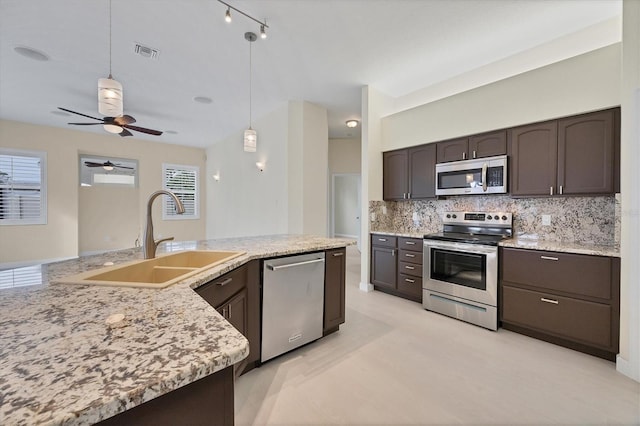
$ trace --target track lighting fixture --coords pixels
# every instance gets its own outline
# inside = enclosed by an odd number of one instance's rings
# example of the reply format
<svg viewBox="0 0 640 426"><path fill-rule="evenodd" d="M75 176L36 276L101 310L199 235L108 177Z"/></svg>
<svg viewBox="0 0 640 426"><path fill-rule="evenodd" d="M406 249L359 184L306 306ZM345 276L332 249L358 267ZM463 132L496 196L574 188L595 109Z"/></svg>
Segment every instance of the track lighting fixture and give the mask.
<svg viewBox="0 0 640 426"><path fill-rule="evenodd" d="M227 7L225 14L225 22L230 23L232 19L231 16L231 9L246 17L252 20L260 25L260 35L262 39L267 39L266 29L270 27L266 23L266 19L264 22L257 19L253 17L222 0L216 0L221 3Z"/></svg>

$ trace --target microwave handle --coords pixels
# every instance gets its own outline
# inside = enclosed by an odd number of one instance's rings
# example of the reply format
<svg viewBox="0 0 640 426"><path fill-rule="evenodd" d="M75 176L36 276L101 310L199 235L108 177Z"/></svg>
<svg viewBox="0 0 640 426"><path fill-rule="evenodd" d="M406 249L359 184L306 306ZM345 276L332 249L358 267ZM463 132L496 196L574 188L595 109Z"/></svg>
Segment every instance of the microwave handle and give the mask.
<svg viewBox="0 0 640 426"><path fill-rule="evenodd" d="M486 192L488 188L487 181L487 163L485 162L484 164L483 162L482 173L483 191Z"/></svg>

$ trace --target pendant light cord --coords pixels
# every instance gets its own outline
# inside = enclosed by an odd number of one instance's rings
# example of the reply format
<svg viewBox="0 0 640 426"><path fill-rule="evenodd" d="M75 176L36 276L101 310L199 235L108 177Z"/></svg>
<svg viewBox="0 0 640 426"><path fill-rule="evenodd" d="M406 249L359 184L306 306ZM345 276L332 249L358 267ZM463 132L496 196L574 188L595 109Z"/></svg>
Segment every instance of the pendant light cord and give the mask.
<svg viewBox="0 0 640 426"><path fill-rule="evenodd" d="M252 41L249 41L250 50L249 67L249 93L250 97L249 120L249 127L251 130L252 118Z"/></svg>
<svg viewBox="0 0 640 426"><path fill-rule="evenodd" d="M109 78L112 79L112 0L109 0Z"/></svg>

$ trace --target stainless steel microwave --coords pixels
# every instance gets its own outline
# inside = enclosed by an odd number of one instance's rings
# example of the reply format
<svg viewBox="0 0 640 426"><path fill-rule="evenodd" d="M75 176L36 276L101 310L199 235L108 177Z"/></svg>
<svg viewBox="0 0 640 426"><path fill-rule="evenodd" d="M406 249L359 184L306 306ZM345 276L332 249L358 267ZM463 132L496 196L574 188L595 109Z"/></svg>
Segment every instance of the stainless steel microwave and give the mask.
<svg viewBox="0 0 640 426"><path fill-rule="evenodd" d="M436 164L436 195L458 195L481 194L498 194L507 192L507 155Z"/></svg>

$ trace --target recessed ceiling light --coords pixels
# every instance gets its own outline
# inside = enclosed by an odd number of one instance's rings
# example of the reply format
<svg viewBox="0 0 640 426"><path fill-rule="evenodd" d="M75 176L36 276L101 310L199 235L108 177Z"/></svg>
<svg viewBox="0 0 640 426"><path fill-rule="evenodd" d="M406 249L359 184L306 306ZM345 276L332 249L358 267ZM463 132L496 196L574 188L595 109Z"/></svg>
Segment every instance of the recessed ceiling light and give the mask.
<svg viewBox="0 0 640 426"><path fill-rule="evenodd" d="M172 135L178 134L178 132L174 130L165 130L164 133L169 134L174 134Z"/></svg>
<svg viewBox="0 0 640 426"><path fill-rule="evenodd" d="M206 104L210 104L214 101L211 98L203 96L197 96L192 99L196 102Z"/></svg>
<svg viewBox="0 0 640 426"><path fill-rule="evenodd" d="M63 111L57 110L53 110L55 111L51 111L52 114L60 116L69 116L72 115L68 113Z"/></svg>
<svg viewBox="0 0 640 426"><path fill-rule="evenodd" d="M49 61L49 56L44 53L29 47L18 46L14 48L15 52L27 58L39 61Z"/></svg>

